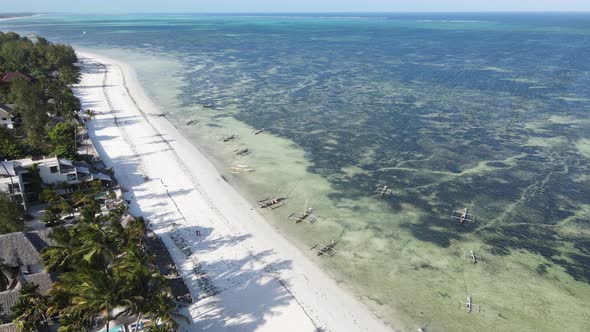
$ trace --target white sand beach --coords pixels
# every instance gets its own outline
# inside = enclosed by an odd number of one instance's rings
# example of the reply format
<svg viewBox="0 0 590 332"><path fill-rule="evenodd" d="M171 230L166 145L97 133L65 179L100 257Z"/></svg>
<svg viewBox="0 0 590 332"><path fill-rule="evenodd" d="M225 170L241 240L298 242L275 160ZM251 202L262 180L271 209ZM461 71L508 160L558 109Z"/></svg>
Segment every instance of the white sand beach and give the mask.
<svg viewBox="0 0 590 332"><path fill-rule="evenodd" d="M133 214L147 218L151 229L160 236L170 251L196 302L188 308L193 323L184 330L231 331L386 331L392 328L374 316L350 291L341 288L308 258L313 252L300 252L265 221L258 211L221 177L212 164L164 117L158 116L159 112L142 90L131 67L118 61L81 52L79 56L83 63L82 82L73 89L81 100L83 109L91 109L97 114L88 124L89 134L106 165L114 168L116 177L126 192L124 197L131 201L130 209Z"/></svg>

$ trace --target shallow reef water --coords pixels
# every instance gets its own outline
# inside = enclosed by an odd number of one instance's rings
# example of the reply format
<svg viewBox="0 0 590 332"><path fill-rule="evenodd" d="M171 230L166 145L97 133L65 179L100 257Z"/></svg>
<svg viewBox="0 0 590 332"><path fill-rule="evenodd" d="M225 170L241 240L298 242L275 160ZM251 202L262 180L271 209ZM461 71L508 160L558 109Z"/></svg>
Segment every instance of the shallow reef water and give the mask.
<svg viewBox="0 0 590 332"><path fill-rule="evenodd" d="M586 14L400 14L339 16L209 16L205 15L45 16L1 22L0 29L36 34L133 61L142 84L168 118L211 157L225 177L254 201L281 192L290 197L285 207L266 213L270 221L303 250L319 242L337 240L338 254L329 260L316 260L340 283L356 292L377 314L405 331L423 327L430 331L493 330L550 331L587 329L590 318L587 308L590 297L590 95L590 16ZM312 205L320 219L315 224L289 224L287 215ZM449 217L452 211L465 208L478 217L475 223L461 224ZM469 295L482 309L469 314L458 307ZM256 171L233 175L229 167L244 164ZM483 259L477 265L465 261L463 254L473 251ZM387 184L392 192L380 198L373 194L376 188ZM253 153L240 157L234 151L247 146ZM224 143L219 138L236 133L238 139ZM262 135L253 135L252 130L265 128Z"/></svg>

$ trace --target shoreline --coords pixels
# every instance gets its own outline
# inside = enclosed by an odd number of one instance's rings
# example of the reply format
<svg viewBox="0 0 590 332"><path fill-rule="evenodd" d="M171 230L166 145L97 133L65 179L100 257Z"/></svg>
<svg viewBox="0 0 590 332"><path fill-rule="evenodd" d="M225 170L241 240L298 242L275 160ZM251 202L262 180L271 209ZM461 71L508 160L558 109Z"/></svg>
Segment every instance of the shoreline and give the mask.
<svg viewBox="0 0 590 332"><path fill-rule="evenodd" d="M242 330L273 331L280 330L301 331L327 330L336 331L385 331L391 328L373 314L348 290L342 288L267 222L250 203L222 178L211 162L166 119L151 102L138 82L133 69L124 63L85 52L78 52L83 63L81 83L74 88L75 94L81 99L82 109L91 109L96 112L96 117L87 123L90 136L106 165L113 168L127 199L131 201L130 211L149 220L151 229L162 238L196 302L187 309L195 329L206 329L210 331ZM202 236L195 235L197 229Z"/></svg>
<svg viewBox="0 0 590 332"><path fill-rule="evenodd" d="M14 20L17 19L27 18L41 16L44 14L26 14L28 15L14 16L4 17L0 17L0 21Z"/></svg>

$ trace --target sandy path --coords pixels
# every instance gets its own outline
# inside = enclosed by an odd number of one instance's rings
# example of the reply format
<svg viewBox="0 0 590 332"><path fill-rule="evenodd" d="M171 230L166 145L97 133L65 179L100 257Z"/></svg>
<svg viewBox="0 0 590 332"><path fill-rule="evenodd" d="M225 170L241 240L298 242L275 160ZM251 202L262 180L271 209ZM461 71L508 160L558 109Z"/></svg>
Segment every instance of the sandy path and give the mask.
<svg viewBox="0 0 590 332"><path fill-rule="evenodd" d="M196 302L188 308L193 323L186 330L231 331L369 331L375 332L389 329L352 296L342 289L302 253L277 233L250 204L222 179L211 163L164 118L158 116L158 111L145 95L139 85L131 68L123 63L95 55L79 54L84 63L82 81L74 90L85 110L89 108L98 113L88 124L89 134L106 164L115 169L115 175L131 201L131 212L149 219L151 228L161 237L171 253Z"/></svg>

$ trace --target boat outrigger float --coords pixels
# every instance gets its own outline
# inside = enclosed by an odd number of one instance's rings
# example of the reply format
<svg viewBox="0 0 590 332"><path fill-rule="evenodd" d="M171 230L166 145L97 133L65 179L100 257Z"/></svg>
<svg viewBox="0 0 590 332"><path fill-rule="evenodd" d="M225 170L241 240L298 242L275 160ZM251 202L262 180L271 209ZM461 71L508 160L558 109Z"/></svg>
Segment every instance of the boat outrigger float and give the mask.
<svg viewBox="0 0 590 332"><path fill-rule="evenodd" d="M241 156L243 156L249 154L250 151L249 148L245 148L243 149L235 150L236 154L236 155Z"/></svg>
<svg viewBox="0 0 590 332"><path fill-rule="evenodd" d="M252 172L255 170L253 169L248 167L248 165L247 165L240 164L236 165L229 167L230 172L234 174L240 174L248 172Z"/></svg>
<svg viewBox="0 0 590 332"><path fill-rule="evenodd" d="M466 222L475 223L476 221L476 216L472 214L469 214L467 208L462 209L464 210L456 210L452 211L451 216L451 218L459 219L460 223L460 224L464 224Z"/></svg>
<svg viewBox="0 0 590 332"><path fill-rule="evenodd" d="M285 196L277 196L273 198L268 198L258 201L258 204L260 208L266 208L273 209L273 210L280 207L284 205L284 201L288 198Z"/></svg>
<svg viewBox="0 0 590 332"><path fill-rule="evenodd" d="M393 192L391 188L388 187L390 186L384 185L382 186L378 186L376 190L374 191L375 195L373 196L382 197L387 195L391 195Z"/></svg>
<svg viewBox="0 0 590 332"><path fill-rule="evenodd" d="M480 305L478 304L473 304L470 296L467 296L467 300L465 303L461 303L459 306L460 309L464 309L469 313L473 310L477 310L477 312L480 312Z"/></svg>
<svg viewBox="0 0 590 332"><path fill-rule="evenodd" d="M481 256L475 255L473 250L468 251L470 252L464 252L464 260L471 263L475 264L482 261L482 260Z"/></svg>
<svg viewBox="0 0 590 332"><path fill-rule="evenodd" d="M335 241L331 241L328 245L321 244L317 244L310 248L310 250L314 250L317 252L317 256L320 256L325 255L331 257L335 255L337 251L335 248L336 244L336 242Z"/></svg>
<svg viewBox="0 0 590 332"><path fill-rule="evenodd" d="M233 134L231 135L222 137L221 140L223 142L229 142L235 140L238 136L237 134Z"/></svg>
<svg viewBox="0 0 590 332"><path fill-rule="evenodd" d="M307 207L307 200L306 203L302 212L295 212L288 216L288 218L295 221L295 223L299 223L304 221L311 224L315 222L318 218L317 216L313 214L314 209L310 207Z"/></svg>

